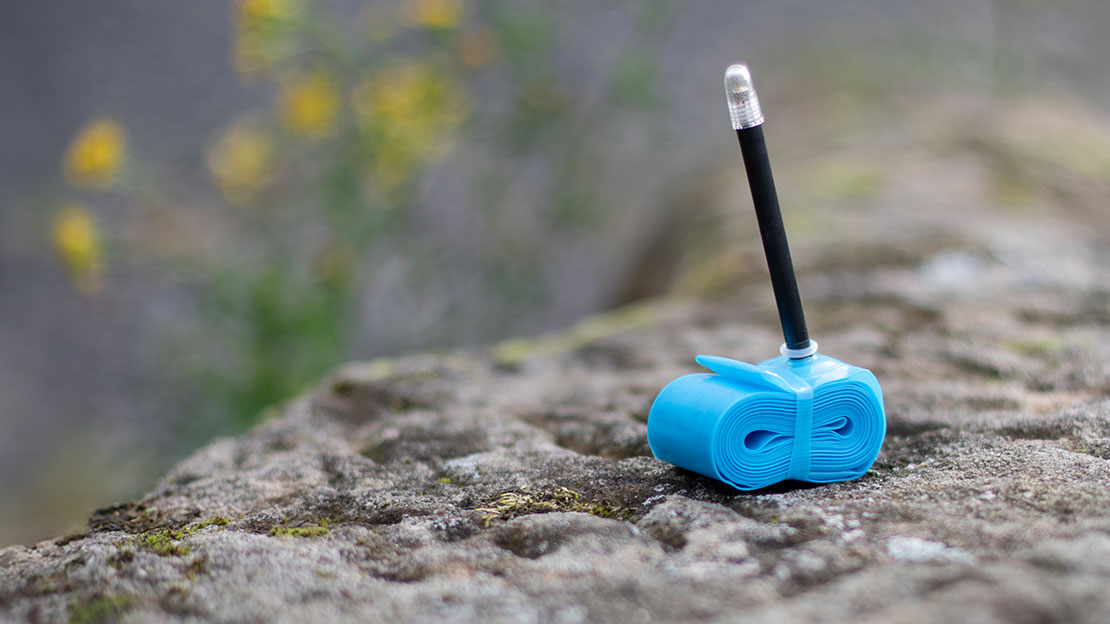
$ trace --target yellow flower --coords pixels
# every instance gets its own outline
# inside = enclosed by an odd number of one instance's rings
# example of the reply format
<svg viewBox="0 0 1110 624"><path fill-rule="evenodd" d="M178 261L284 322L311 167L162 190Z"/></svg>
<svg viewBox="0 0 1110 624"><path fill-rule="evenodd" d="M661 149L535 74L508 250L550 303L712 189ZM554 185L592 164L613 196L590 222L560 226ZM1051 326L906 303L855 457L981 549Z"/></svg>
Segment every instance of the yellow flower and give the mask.
<svg viewBox="0 0 1110 624"><path fill-rule="evenodd" d="M274 20L286 20L294 17L302 10L302 2L298 0L239 0L237 4L238 12L238 22L241 27L251 28L259 25L264 22Z"/></svg>
<svg viewBox="0 0 1110 624"><path fill-rule="evenodd" d="M433 29L449 29L458 26L465 16L466 8L462 0L406 0L404 7L406 16L411 23L423 27Z"/></svg>
<svg viewBox="0 0 1110 624"><path fill-rule="evenodd" d="M99 291L102 285L104 262L102 245L93 214L83 205L75 203L66 206L54 216L52 231L53 246L65 265L74 284L83 294L92 295Z"/></svg>
<svg viewBox="0 0 1110 624"><path fill-rule="evenodd" d="M282 124L295 134L303 136L320 137L329 135L333 129L340 104L338 91L334 80L329 76L321 72L313 72L291 78L283 83L278 106L278 114Z"/></svg>
<svg viewBox="0 0 1110 624"><path fill-rule="evenodd" d="M464 86L443 73L416 62L407 62L392 66L362 82L354 94L354 105L363 132L374 147L374 161L370 167L371 176L388 191L412 177L416 169L445 151L451 144L452 133L466 117L468 107Z"/></svg>
<svg viewBox="0 0 1110 624"><path fill-rule="evenodd" d="M116 121L109 119L100 119L87 124L76 136L69 146L64 158L63 169L66 180L75 187L91 189L103 189L111 187L116 181L126 153L126 137L123 127Z"/></svg>
<svg viewBox="0 0 1110 624"><path fill-rule="evenodd" d="M230 201L237 203L247 200L270 182L275 151L272 139L251 119L241 119L230 126L225 132L211 147L208 154L208 166L225 197Z"/></svg>

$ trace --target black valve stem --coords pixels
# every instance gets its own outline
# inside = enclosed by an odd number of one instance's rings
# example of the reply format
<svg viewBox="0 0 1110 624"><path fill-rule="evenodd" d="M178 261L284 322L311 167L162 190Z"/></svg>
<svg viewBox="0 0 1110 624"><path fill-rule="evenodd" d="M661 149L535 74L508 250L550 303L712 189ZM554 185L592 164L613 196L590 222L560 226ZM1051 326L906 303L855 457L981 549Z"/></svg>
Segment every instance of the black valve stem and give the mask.
<svg viewBox="0 0 1110 624"><path fill-rule="evenodd" d="M738 137L781 323L785 340L783 354L795 359L809 356L816 352L816 342L809 338L804 314L771 169L762 126L764 121L757 96L747 66L736 64L726 69L725 82L731 120Z"/></svg>

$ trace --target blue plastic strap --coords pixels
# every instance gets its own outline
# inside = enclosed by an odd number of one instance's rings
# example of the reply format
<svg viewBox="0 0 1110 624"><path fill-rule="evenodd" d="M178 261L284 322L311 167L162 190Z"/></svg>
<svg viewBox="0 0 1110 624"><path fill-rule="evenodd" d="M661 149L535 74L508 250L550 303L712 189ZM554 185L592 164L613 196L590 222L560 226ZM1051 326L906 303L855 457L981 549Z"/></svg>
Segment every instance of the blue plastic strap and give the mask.
<svg viewBox="0 0 1110 624"><path fill-rule="evenodd" d="M804 379L785 369L777 369L773 373L785 382L793 393L795 397L794 433L789 466L786 478L797 480L806 480L810 477L812 444L814 391L812 386Z"/></svg>
<svg viewBox="0 0 1110 624"><path fill-rule="evenodd" d="M802 480L808 479L811 467L811 456L813 425L813 387L803 382L804 388L798 390L796 397L795 432L789 469L787 475L789 479Z"/></svg>

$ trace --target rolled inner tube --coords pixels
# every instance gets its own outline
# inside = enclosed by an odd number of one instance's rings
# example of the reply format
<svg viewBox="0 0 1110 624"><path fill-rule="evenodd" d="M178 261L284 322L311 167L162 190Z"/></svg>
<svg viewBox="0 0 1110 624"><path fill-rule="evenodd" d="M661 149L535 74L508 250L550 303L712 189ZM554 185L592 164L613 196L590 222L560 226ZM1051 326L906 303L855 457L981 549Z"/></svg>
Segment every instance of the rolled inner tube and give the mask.
<svg viewBox="0 0 1110 624"><path fill-rule="evenodd" d="M740 490L757 490L788 479L818 483L852 480L866 473L879 453L885 433L885 417L880 386L871 371L819 354L801 359L778 357L755 365L717 356L698 356L697 361L714 373L680 376L664 388L653 403L647 424L649 444L655 457L728 484Z"/></svg>

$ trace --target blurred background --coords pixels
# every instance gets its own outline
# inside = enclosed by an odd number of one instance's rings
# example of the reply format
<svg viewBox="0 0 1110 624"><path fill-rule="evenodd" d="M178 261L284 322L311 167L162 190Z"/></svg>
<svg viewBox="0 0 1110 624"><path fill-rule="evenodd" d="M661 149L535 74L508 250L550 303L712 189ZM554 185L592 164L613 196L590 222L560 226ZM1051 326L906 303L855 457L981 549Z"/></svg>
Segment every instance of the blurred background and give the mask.
<svg viewBox="0 0 1110 624"><path fill-rule="evenodd" d="M563 328L586 315L657 295L714 297L746 271L762 280L759 255L732 253L731 236L751 236L739 157L724 105L722 70L736 59L751 65L768 118L767 130L785 207L806 202L852 215L862 241L919 225L895 212L903 187L943 202L963 187L912 163L947 159L958 149L976 149L989 172L982 201L1010 207L1017 221L1042 208L1104 227L1105 189L1110 176L1110 37L1110 5L1100 0L852 0L802 1L254 0L159 3L113 0L90 3L43 0L0 5L0 547L79 528L90 509L143 492L173 462L212 437L242 430L346 360L481 344ZM816 222L787 221L793 235L820 237ZM892 171L885 156L893 150L921 158ZM726 210L740 211L734 230L720 227ZM945 245L942 230L928 244Z"/></svg>

